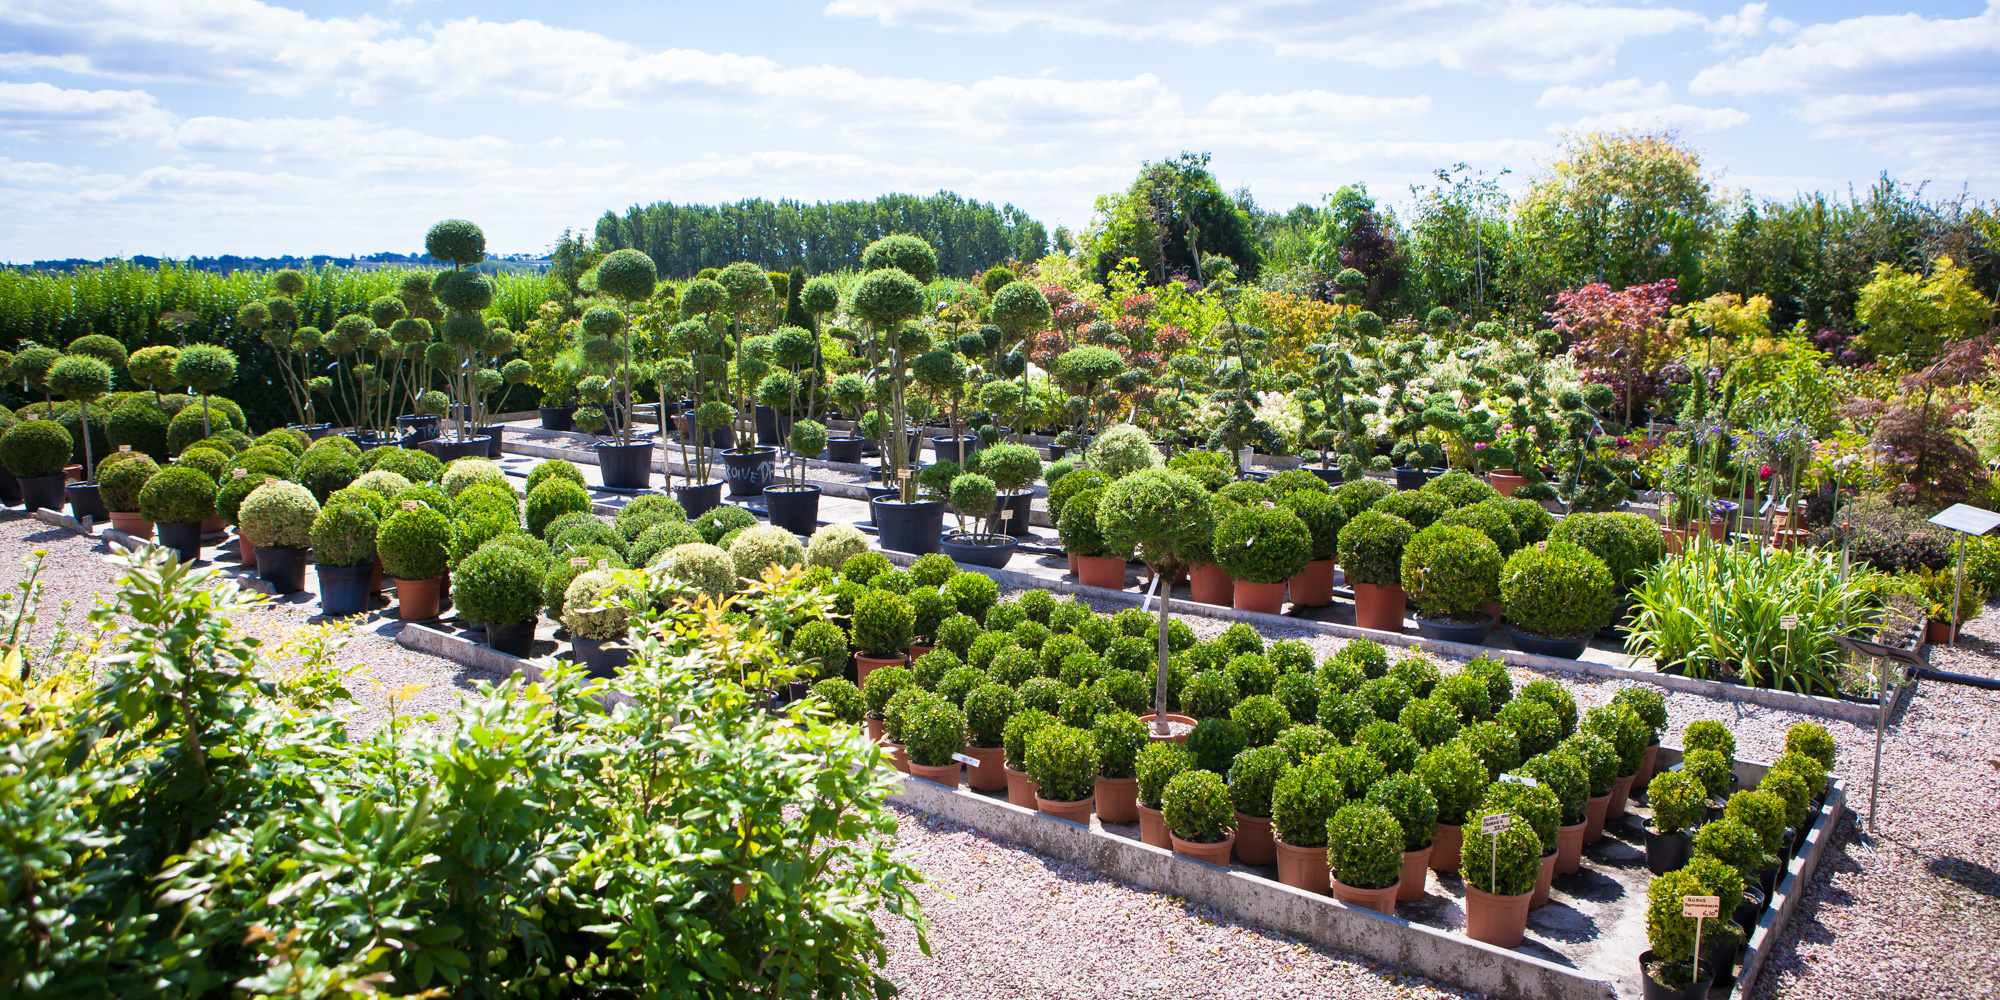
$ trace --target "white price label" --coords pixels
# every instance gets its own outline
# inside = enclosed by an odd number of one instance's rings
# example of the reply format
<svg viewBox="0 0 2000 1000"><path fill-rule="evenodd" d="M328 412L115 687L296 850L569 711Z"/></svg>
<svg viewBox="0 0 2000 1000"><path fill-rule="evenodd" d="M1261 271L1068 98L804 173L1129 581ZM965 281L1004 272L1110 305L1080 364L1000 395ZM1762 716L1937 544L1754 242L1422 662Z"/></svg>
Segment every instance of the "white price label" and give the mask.
<svg viewBox="0 0 2000 1000"><path fill-rule="evenodd" d="M1000 520L1004 522L1010 521L1013 515L1013 509L1003 509L1000 513Z"/></svg>
<svg viewBox="0 0 2000 1000"><path fill-rule="evenodd" d="M570 559L569 563L571 567L580 569L589 567L590 561L588 557L577 556Z"/></svg>
<svg viewBox="0 0 2000 1000"><path fill-rule="evenodd" d="M403 511L414 511L419 509L423 506L419 501L413 500L405 500L400 503Z"/></svg>
<svg viewBox="0 0 2000 1000"><path fill-rule="evenodd" d="M600 570L608 570L608 559L604 558L601 558L597 560L596 568Z"/></svg>
<svg viewBox="0 0 2000 1000"><path fill-rule="evenodd" d="M1687 918L1716 919L1720 914L1720 896L1687 896L1683 898L1683 916Z"/></svg>
<svg viewBox="0 0 2000 1000"><path fill-rule="evenodd" d="M278 478L268 475L264 477L263 484L268 485L278 482Z"/></svg>
<svg viewBox="0 0 2000 1000"><path fill-rule="evenodd" d="M1480 829L1481 835L1491 836L1508 831L1511 827L1513 817L1509 814L1497 814L1483 817Z"/></svg>
<svg viewBox="0 0 2000 1000"><path fill-rule="evenodd" d="M1506 773L1500 776L1500 782L1522 785L1529 787L1538 787L1540 783L1531 777L1510 773Z"/></svg>
<svg viewBox="0 0 2000 1000"><path fill-rule="evenodd" d="M31 422L40 420L39 414L34 413L30 413L25 416L26 420Z"/></svg>
<svg viewBox="0 0 2000 1000"><path fill-rule="evenodd" d="M896 472L896 477L900 480L909 480L912 476L912 470L906 469L898 469Z"/></svg>
<svg viewBox="0 0 2000 1000"><path fill-rule="evenodd" d="M129 444L122 444L118 446L119 453L130 453L133 447Z"/></svg>
<svg viewBox="0 0 2000 1000"><path fill-rule="evenodd" d="M976 768L982 765L978 759L962 753L954 753L951 758L970 767Z"/></svg>
<svg viewBox="0 0 2000 1000"><path fill-rule="evenodd" d="M1788 631L1796 630L1798 626L1798 619L1796 615L1788 614L1780 617L1780 624L1782 629Z"/></svg>
<svg viewBox="0 0 2000 1000"><path fill-rule="evenodd" d="M243 478L248 475L247 469L237 468L239 469L232 470L232 477L238 479Z"/></svg>

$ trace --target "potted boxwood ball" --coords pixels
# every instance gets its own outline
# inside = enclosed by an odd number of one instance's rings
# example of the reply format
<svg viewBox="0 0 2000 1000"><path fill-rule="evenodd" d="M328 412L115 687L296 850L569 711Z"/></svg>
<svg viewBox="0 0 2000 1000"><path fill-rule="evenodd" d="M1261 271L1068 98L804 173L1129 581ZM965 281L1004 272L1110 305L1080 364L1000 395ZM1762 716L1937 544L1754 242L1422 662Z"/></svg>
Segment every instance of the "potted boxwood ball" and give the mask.
<svg viewBox="0 0 2000 1000"><path fill-rule="evenodd" d="M100 464L98 476L100 495L107 508L112 527L136 538L150 541L154 535L153 524L139 512L139 498L144 486L159 470L159 466L148 457L137 452L125 452L119 461L108 459Z"/></svg>
<svg viewBox="0 0 2000 1000"><path fill-rule="evenodd" d="M1136 761L1141 750L1150 744L1146 724L1127 710L1100 714L1091 730L1099 767L1093 793L1099 818L1105 823L1130 823L1138 820Z"/></svg>
<svg viewBox="0 0 2000 1000"><path fill-rule="evenodd" d="M1346 800L1343 781L1317 756L1283 773L1271 793L1271 823L1279 880L1287 885L1323 895L1330 889L1330 873L1326 848L1328 823Z"/></svg>
<svg viewBox="0 0 2000 1000"><path fill-rule="evenodd" d="M1413 902L1423 898L1437 826L1438 802L1423 779L1411 773L1398 773L1389 776L1371 786L1366 800L1389 811L1402 829L1401 865L1396 902Z"/></svg>
<svg viewBox="0 0 2000 1000"><path fill-rule="evenodd" d="M1695 953L1696 920L1683 915L1687 896L1709 895L1708 887L1690 871L1678 870L1654 878L1647 889L1646 921L1649 949L1639 956L1642 975L1642 996L1647 1000L1684 1000L1707 997L1715 971L1705 962L1698 963Z"/></svg>
<svg viewBox="0 0 2000 1000"><path fill-rule="evenodd" d="M457 613L465 620L483 622L490 647L516 657L525 657L531 651L541 603L542 583L546 568L542 560L522 549L510 545L486 544L460 562L454 573L453 598Z"/></svg>
<svg viewBox="0 0 2000 1000"><path fill-rule="evenodd" d="M1005 684L986 682L974 687L964 698L968 737L964 753L981 763L969 770L968 779L972 788L983 791L998 791L1007 787L1004 756L1005 727L1015 713L1021 710L1021 701L1015 690Z"/></svg>
<svg viewBox="0 0 2000 1000"><path fill-rule="evenodd" d="M1467 527L1437 524L1418 532L1404 548L1401 566L1402 587L1419 609L1415 617L1419 634L1428 639L1480 645L1498 619L1484 608L1498 598L1498 578L1504 561L1497 545L1486 535Z"/></svg>
<svg viewBox="0 0 2000 1000"><path fill-rule="evenodd" d="M254 544L259 575L279 594L296 593L304 588L305 565L312 539L312 530L321 507L308 489L295 483L273 479L249 493L239 508L238 521L243 534Z"/></svg>
<svg viewBox="0 0 2000 1000"><path fill-rule="evenodd" d="M818 527L817 516L822 488L805 482L805 462L825 450L828 436L826 428L815 420L801 419L791 424L787 445L790 457L785 468L793 474L790 479L765 486L764 491L770 523L799 535L812 535Z"/></svg>
<svg viewBox="0 0 2000 1000"><path fill-rule="evenodd" d="M446 569L451 538L451 525L444 515L416 501L404 501L404 507L391 513L381 526L377 539L377 549L385 574L396 581L400 619L407 621L437 618L441 599L441 582Z"/></svg>
<svg viewBox="0 0 2000 1000"><path fill-rule="evenodd" d="M562 623L571 636L573 659L585 666L594 677L610 677L629 660L629 650L621 643L629 631L628 614L624 601L632 593L629 587L620 583L613 570L599 569L580 574L565 590Z"/></svg>
<svg viewBox="0 0 2000 1000"><path fill-rule="evenodd" d="M1009 719L1003 730L1004 764L1003 770L1006 777L1009 804L1033 810L1038 807L1036 784L1025 768L1029 741L1041 728L1059 724L1052 713L1041 708L1027 707L1028 699L1023 698L1024 708ZM903 668L886 668L878 673L893 671L907 673Z"/></svg>
<svg viewBox="0 0 2000 1000"><path fill-rule="evenodd" d="M1177 742L1151 740L1139 751L1134 766L1137 785L1137 804L1142 842L1155 847L1171 849L1172 845L1164 820L1163 799L1166 787L1173 778L1192 767L1192 763L1184 747Z"/></svg>
<svg viewBox="0 0 2000 1000"><path fill-rule="evenodd" d="M1233 608L1275 614L1283 610L1287 581L1304 569L1312 554L1312 537L1303 521L1288 509L1251 503L1229 511L1218 518L1212 544L1217 566L1234 581Z"/></svg>
<svg viewBox="0 0 2000 1000"><path fill-rule="evenodd" d="M1232 826L1234 811L1222 778L1210 770L1191 769L1176 776L1168 782L1163 798L1163 811L1174 854L1226 867L1235 839Z"/></svg>
<svg viewBox="0 0 2000 1000"><path fill-rule="evenodd" d="M913 676L906 667L895 666L873 671L860 685L866 705L865 723L869 738L880 743L885 733L885 713L888 702L899 692L915 683Z"/></svg>
<svg viewBox="0 0 2000 1000"><path fill-rule="evenodd" d="M1057 530L1066 551L1075 558L1077 578L1084 585L1122 591L1125 584L1126 560L1111 555L1099 524L1098 509L1105 493L1104 486L1081 491L1068 498L1057 521Z"/></svg>
<svg viewBox="0 0 2000 1000"><path fill-rule="evenodd" d="M1407 598L1401 584L1401 563L1404 548L1415 532L1410 523L1395 515L1369 510L1353 518L1341 529L1339 540L1340 564L1354 592L1356 622L1359 627L1388 632L1402 632L1403 611Z"/></svg>
<svg viewBox="0 0 2000 1000"><path fill-rule="evenodd" d="M73 455L74 439L58 422L30 416L21 420L0 437L0 461L19 481L22 496L29 512L40 508L60 512L66 500L64 470Z"/></svg>
<svg viewBox="0 0 2000 1000"><path fill-rule="evenodd" d="M373 506L361 499L348 499L343 496L332 498L320 511L313 523L311 541L320 587L322 613L332 618L366 611L377 556L376 549L380 520Z"/></svg>
<svg viewBox="0 0 2000 1000"><path fill-rule="evenodd" d="M1055 723L1040 729L1027 737L1026 770L1037 789L1037 810L1050 816L1087 825L1095 804L1094 789L1099 769L1094 741L1089 731Z"/></svg>
<svg viewBox="0 0 2000 1000"><path fill-rule="evenodd" d="M1388 809L1368 802L1350 802L1339 809L1328 825L1328 859L1333 878L1332 891L1335 898L1348 905L1393 915L1403 864L1404 830Z"/></svg>
<svg viewBox="0 0 2000 1000"><path fill-rule="evenodd" d="M1272 798L1275 785L1291 767L1289 754L1279 746L1267 745L1244 750L1236 756L1229 769L1227 782L1233 808L1236 834L1234 849L1237 858L1246 864L1269 865L1275 861L1275 848L1272 836Z"/></svg>
<svg viewBox="0 0 2000 1000"><path fill-rule="evenodd" d="M1302 488L1293 490L1282 497L1278 503L1299 517L1311 534L1312 542L1306 567L1289 581L1291 603L1307 607L1319 607L1331 604L1333 573L1338 550L1338 536L1346 521L1345 511L1334 499L1330 490Z"/></svg>
<svg viewBox="0 0 2000 1000"><path fill-rule="evenodd" d="M1480 808L1466 816L1462 869L1465 889L1466 930L1468 937L1506 949L1519 945L1524 936L1530 905L1540 868L1541 840L1524 817L1512 814L1509 828L1497 834L1480 833L1485 816L1501 813Z"/></svg>
<svg viewBox="0 0 2000 1000"><path fill-rule="evenodd" d="M148 480L140 494L140 513L154 523L162 544L174 550L182 561L191 562L199 558L203 521L215 514L216 483L199 469L187 466L174 466L162 470Z"/></svg>
<svg viewBox="0 0 2000 1000"><path fill-rule="evenodd" d="M1507 559L1500 576L1501 597L1514 645L1525 652L1571 659L1581 656L1595 632L1608 621L1615 603L1610 575L1602 560L1577 544L1551 540L1543 545L1521 549Z"/></svg>
<svg viewBox="0 0 2000 1000"><path fill-rule="evenodd" d="M1420 755L1413 770L1437 799L1438 811L1437 827L1432 846L1430 864L1432 870L1441 873L1455 872L1460 868L1464 826L1468 815L1478 805L1491 781L1485 766L1469 747L1458 741L1453 741Z"/></svg>
<svg viewBox="0 0 2000 1000"><path fill-rule="evenodd" d="M1662 875L1685 866L1693 851L1689 830L1702 821L1707 811L1705 790L1695 778L1683 772L1671 771L1655 776L1648 796L1654 815L1644 828L1648 869L1656 875Z"/></svg>
<svg viewBox="0 0 2000 1000"><path fill-rule="evenodd" d="M960 783L961 763L954 758L967 743L967 726L965 717L959 708L945 698L925 700L906 713L901 727L911 775L956 789Z"/></svg>
<svg viewBox="0 0 2000 1000"><path fill-rule="evenodd" d="M857 675L864 685L870 673L878 668L901 665L906 662L914 625L915 613L910 600L902 595L871 588L862 592L854 601L851 630L856 648Z"/></svg>

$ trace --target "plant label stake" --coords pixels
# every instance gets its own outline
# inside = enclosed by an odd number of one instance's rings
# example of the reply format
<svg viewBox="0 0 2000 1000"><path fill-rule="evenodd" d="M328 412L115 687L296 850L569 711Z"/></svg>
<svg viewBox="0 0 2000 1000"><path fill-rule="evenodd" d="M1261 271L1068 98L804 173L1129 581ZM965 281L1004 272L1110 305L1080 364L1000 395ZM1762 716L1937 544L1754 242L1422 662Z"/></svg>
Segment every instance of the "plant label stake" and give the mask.
<svg viewBox="0 0 2000 1000"><path fill-rule="evenodd" d="M1504 783L1518 784L1528 787L1539 787L1539 782L1530 777L1512 773L1503 773L1499 780Z"/></svg>
<svg viewBox="0 0 2000 1000"><path fill-rule="evenodd" d="M1498 835L1511 829L1512 815L1503 813L1483 817L1480 830L1482 835L1492 837L1492 855L1490 877L1490 883L1498 896L1497 871L1497 857Z"/></svg>
<svg viewBox="0 0 2000 1000"><path fill-rule="evenodd" d="M420 501L407 499L401 502L401 506L404 511L413 511L419 509L422 505Z"/></svg>
<svg viewBox="0 0 2000 1000"><path fill-rule="evenodd" d="M1699 969L1703 920L1720 917L1720 896L1687 896L1683 898L1683 918L1693 918L1697 923L1691 982L1699 982Z"/></svg>
<svg viewBox="0 0 2000 1000"><path fill-rule="evenodd" d="M1798 619L1796 615L1790 614L1781 616L1780 621L1781 629L1789 632L1797 629L1798 625Z"/></svg>
<svg viewBox="0 0 2000 1000"><path fill-rule="evenodd" d="M118 446L119 453L130 453L133 447L129 444L122 444Z"/></svg>
<svg viewBox="0 0 2000 1000"><path fill-rule="evenodd" d="M982 765L978 759L962 753L952 753L952 759L971 767L977 768Z"/></svg>

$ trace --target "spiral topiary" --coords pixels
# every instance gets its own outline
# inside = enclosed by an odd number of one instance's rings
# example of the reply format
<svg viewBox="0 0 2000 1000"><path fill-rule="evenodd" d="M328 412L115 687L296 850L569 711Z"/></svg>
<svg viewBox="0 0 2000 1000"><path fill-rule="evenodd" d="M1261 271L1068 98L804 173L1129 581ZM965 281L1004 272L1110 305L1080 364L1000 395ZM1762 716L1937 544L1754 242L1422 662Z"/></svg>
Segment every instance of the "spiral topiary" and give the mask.
<svg viewBox="0 0 2000 1000"><path fill-rule="evenodd" d="M241 531L257 547L305 548L311 545L313 525L320 511L320 505L309 490L297 484L280 480L266 483L249 493L239 508L237 520Z"/></svg>

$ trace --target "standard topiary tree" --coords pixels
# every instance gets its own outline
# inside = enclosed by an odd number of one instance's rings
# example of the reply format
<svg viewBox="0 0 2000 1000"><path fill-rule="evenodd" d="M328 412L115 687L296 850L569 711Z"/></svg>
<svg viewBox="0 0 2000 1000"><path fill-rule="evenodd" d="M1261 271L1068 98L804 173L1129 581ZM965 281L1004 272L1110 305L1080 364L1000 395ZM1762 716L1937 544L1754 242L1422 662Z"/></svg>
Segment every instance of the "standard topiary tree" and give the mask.
<svg viewBox="0 0 2000 1000"><path fill-rule="evenodd" d="M46 378L49 388L66 399L77 404L84 448L83 476L86 482L95 481L95 463L89 430L89 405L111 391L113 384L113 366L99 357L82 354L71 354L60 359L50 366ZM124 351L115 341L110 341L122 362ZM79 343L92 337L79 338ZM108 341L100 335L92 335Z"/></svg>
<svg viewBox="0 0 2000 1000"><path fill-rule="evenodd" d="M238 362L234 353L223 347L207 344L197 344L183 348L175 360L173 370L175 381L186 386L202 397L203 437L212 433L210 395L229 385L235 378Z"/></svg>
<svg viewBox="0 0 2000 1000"><path fill-rule="evenodd" d="M1113 553L1143 559L1164 579L1171 580L1206 554L1214 530L1212 505L1208 492L1189 476L1166 469L1148 469L1131 474L1106 488L1097 500L1093 518L1101 543ZM1154 732L1163 735L1169 733L1166 686L1170 651L1170 594L1161 589L1156 633L1157 661L1155 665Z"/></svg>

